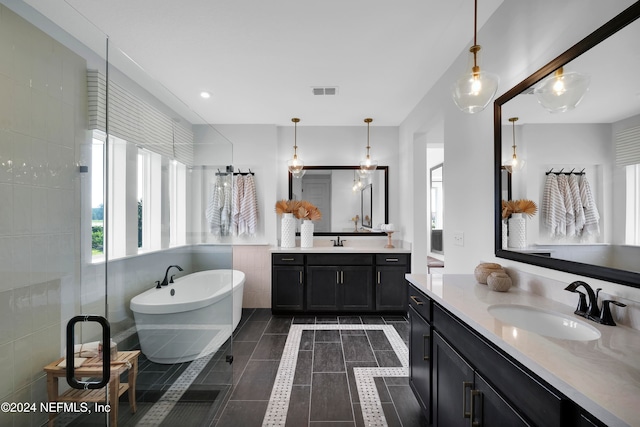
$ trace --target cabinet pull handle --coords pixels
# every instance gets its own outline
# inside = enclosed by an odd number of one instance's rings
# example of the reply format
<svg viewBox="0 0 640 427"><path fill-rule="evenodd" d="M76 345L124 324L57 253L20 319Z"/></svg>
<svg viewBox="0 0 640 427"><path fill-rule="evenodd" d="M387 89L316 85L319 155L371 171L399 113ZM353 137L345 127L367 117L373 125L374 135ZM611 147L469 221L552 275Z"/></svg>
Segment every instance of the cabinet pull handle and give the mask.
<svg viewBox="0 0 640 427"><path fill-rule="evenodd" d="M381 273L379 270L377 273L377 284L380 285L381 283Z"/></svg>
<svg viewBox="0 0 640 427"><path fill-rule="evenodd" d="M299 282L302 286L303 282L303 272L301 271L299 271Z"/></svg>
<svg viewBox="0 0 640 427"><path fill-rule="evenodd" d="M397 262L400 260L397 258L386 258L386 262Z"/></svg>
<svg viewBox="0 0 640 427"><path fill-rule="evenodd" d="M430 338L430 335L423 335L423 359L424 361L428 361L429 359L428 345L427 343Z"/></svg>
<svg viewBox="0 0 640 427"><path fill-rule="evenodd" d="M336 283L339 284L340 284L340 272L338 271L336 271Z"/></svg>
<svg viewBox="0 0 640 427"><path fill-rule="evenodd" d="M423 301L422 303L421 301L417 299L417 297L412 295L412 296L409 297L419 306L423 305Z"/></svg>
<svg viewBox="0 0 640 427"><path fill-rule="evenodd" d="M479 408L482 408L482 403L483 395L480 390L471 390L471 415L470 413L472 427L480 427L482 424L482 417L477 415L476 413L475 398L478 397L479 399ZM478 420L475 419L478 418Z"/></svg>
<svg viewBox="0 0 640 427"><path fill-rule="evenodd" d="M462 402L463 406L463 418L470 418L471 416L471 412L467 412L466 407L467 409L467 395L466 391L468 387L470 390L473 384L474 383L464 381L463 384L463 389L462 394L463 392L463 398Z"/></svg>
<svg viewBox="0 0 640 427"><path fill-rule="evenodd" d="M344 272L342 271L340 272L341 284L344 284Z"/></svg>
<svg viewBox="0 0 640 427"><path fill-rule="evenodd" d="M281 258L281 261L294 261L294 258Z"/></svg>

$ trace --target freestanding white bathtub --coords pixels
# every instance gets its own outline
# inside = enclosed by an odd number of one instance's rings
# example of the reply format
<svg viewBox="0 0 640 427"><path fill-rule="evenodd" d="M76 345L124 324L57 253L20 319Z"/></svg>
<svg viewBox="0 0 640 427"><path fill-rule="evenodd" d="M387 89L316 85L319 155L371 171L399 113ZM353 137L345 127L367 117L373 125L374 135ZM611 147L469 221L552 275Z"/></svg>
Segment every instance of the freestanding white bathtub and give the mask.
<svg viewBox="0 0 640 427"><path fill-rule="evenodd" d="M225 343L237 326L241 318L243 289L246 275L241 271L221 269L196 272L176 279L174 283L159 289L152 288L134 297L129 304L133 312L142 352L151 361L164 364L171 364L189 361L205 356L216 351Z"/></svg>

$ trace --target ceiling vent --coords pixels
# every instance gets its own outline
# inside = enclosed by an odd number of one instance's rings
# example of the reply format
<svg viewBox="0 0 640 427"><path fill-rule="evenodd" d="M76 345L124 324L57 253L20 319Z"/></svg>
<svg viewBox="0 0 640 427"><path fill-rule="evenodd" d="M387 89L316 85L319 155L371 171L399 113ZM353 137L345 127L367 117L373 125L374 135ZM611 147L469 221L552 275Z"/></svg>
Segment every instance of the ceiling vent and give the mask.
<svg viewBox="0 0 640 427"><path fill-rule="evenodd" d="M338 89L337 87L313 87L312 90L313 95L319 96L326 95L337 95Z"/></svg>

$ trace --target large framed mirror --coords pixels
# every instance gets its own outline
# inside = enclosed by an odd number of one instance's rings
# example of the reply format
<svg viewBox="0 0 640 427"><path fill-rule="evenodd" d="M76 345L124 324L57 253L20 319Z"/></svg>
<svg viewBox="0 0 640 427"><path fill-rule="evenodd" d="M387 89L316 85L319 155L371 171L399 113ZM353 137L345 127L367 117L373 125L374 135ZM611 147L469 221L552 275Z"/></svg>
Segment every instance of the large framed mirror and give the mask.
<svg viewBox="0 0 640 427"><path fill-rule="evenodd" d="M640 110L637 74L640 64L636 41L640 39L640 2L637 2L498 98L494 104L495 255L499 257L640 288L640 214L632 207L640 202L640 166L625 162L624 142L640 155ZM539 103L537 92L548 79L557 78L558 70L566 76L571 72L585 73L591 78L588 90L576 108L564 112L550 113ZM528 199L537 203L539 211L526 222L526 247L503 246L502 201L506 196L515 199ZM565 216L557 215L552 196L556 192L551 184L555 181L576 180L590 189L590 196L579 203L574 199L573 206L567 199ZM519 157L526 161L523 169L505 167L512 155L512 147L517 145ZM577 229L580 212L588 209L597 214L589 220L591 227ZM505 169L509 171L510 184L505 179ZM508 120L518 116L517 126ZM557 222L556 217L565 222L561 225Z"/></svg>
<svg viewBox="0 0 640 427"><path fill-rule="evenodd" d="M388 182L389 166L380 166L369 176L363 177L358 173L360 166L304 166L305 172L302 178L293 178L292 173L288 174L289 191L288 196L290 200L308 200L319 208L322 213L322 221L316 221L314 235L318 236L373 235L387 235L376 228L378 224L388 224ZM363 219L365 206L370 213L368 221ZM368 198L368 203L363 203L363 197Z"/></svg>

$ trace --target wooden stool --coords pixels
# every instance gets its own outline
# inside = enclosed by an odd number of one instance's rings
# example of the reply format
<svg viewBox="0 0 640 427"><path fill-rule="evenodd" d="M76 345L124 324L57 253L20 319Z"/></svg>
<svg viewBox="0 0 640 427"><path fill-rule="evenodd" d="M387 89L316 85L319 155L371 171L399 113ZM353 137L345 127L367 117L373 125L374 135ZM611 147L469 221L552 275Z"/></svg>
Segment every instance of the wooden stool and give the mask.
<svg viewBox="0 0 640 427"><path fill-rule="evenodd" d="M132 414L136 412L135 392L138 369L138 357L141 351L120 351L116 360L111 361L111 366L109 384L110 425L116 427L118 414L118 399L125 391L129 390L129 401ZM65 359L61 358L44 367L47 377L48 401L53 402L61 401L68 402L106 402L105 389L87 390L70 389L58 396L58 377L66 377L66 369L57 365ZM86 360L82 366L74 369L76 377L102 377L102 361L98 356ZM128 369L128 383L120 383L120 375ZM50 413L48 426L52 427L57 413Z"/></svg>

